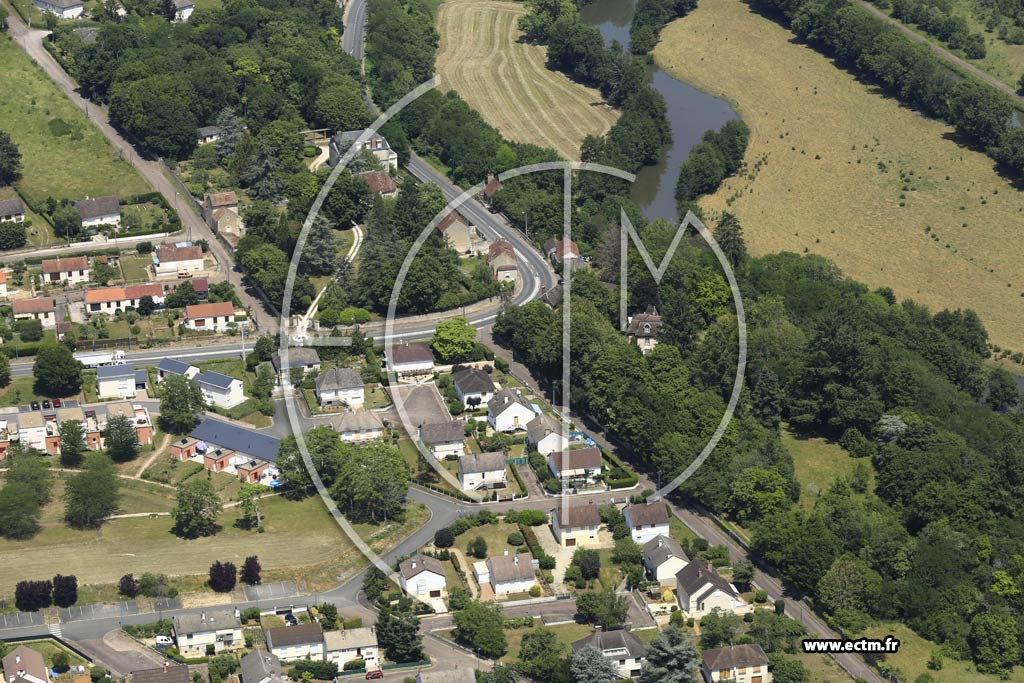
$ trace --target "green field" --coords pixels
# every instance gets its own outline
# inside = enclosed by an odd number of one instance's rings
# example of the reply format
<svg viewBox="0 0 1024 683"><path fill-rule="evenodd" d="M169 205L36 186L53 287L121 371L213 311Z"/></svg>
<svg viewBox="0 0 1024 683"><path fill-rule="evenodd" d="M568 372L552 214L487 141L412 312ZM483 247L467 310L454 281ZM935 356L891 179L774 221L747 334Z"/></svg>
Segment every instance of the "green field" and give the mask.
<svg viewBox="0 0 1024 683"><path fill-rule="evenodd" d="M589 635L593 632L593 628L585 624L570 623L547 627L555 632L559 641L565 645L565 652L569 654L573 642ZM523 636L532 629L506 629L505 632L509 647L508 652L501 660L508 662L514 661L518 655L521 645Z"/></svg>
<svg viewBox="0 0 1024 683"><path fill-rule="evenodd" d="M1020 321L1024 316L1024 241L1019 239L1024 193L995 171L989 156L957 145L951 127L912 111L835 65L831 60L793 39L793 34L739 0L703 2L689 15L668 25L654 53L657 63L674 76L732 102L752 131L743 173L726 181L718 192L700 202L712 224L726 208L741 220L747 245L755 255L784 251L817 253L834 261L844 273L873 287L891 286L898 299L909 298L934 310L973 308L982 318L994 344L1021 350Z"/></svg>
<svg viewBox="0 0 1024 683"><path fill-rule="evenodd" d="M147 192L151 189L128 162L118 160L114 148L30 58L5 34L0 41L0 71L3 75L4 91L18 95L0 97L0 122L19 147L23 160L23 178L17 184L19 193L37 207L48 197L75 199L113 194L125 196Z"/></svg>
<svg viewBox="0 0 1024 683"><path fill-rule="evenodd" d="M847 451L838 445L821 438L805 438L797 436L786 427L781 432L781 440L792 456L796 477L801 486L800 503L803 508L812 510L818 495L828 490L833 480L839 476L849 476L857 460L851 457Z"/></svg>
<svg viewBox="0 0 1024 683"><path fill-rule="evenodd" d="M501 556L506 549L511 554L518 550L525 551L529 550L525 545L518 548L511 546L507 543L507 536L513 532L518 532L519 528L517 524L498 523L500 524L487 524L477 527L471 528L456 539L455 547L462 551L472 564L480 559L470 555L467 549L470 542L478 536L483 537L487 544L487 557Z"/></svg>

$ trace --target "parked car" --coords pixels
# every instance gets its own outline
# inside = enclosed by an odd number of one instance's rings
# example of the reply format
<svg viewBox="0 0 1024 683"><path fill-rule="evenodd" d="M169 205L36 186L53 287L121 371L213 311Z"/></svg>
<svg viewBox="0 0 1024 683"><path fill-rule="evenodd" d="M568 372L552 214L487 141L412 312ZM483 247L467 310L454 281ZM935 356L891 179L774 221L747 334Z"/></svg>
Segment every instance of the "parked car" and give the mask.
<svg viewBox="0 0 1024 683"><path fill-rule="evenodd" d="M384 677L384 672L379 669L373 670L367 672L365 676L366 680L373 679L379 679Z"/></svg>
<svg viewBox="0 0 1024 683"><path fill-rule="evenodd" d="M51 408L51 404L49 400L44 400L42 403L43 409L49 409Z"/></svg>
<svg viewBox="0 0 1024 683"><path fill-rule="evenodd" d="M31 409L34 410L39 410L40 406L39 402L35 401L31 401Z"/></svg>
<svg viewBox="0 0 1024 683"><path fill-rule="evenodd" d="M284 618L286 625L290 626L297 625L298 621L294 614L290 613L284 614Z"/></svg>
<svg viewBox="0 0 1024 683"><path fill-rule="evenodd" d="M155 641L157 647L162 649L173 645L173 640L170 636L162 635L157 635Z"/></svg>
<svg viewBox="0 0 1024 683"><path fill-rule="evenodd" d="M53 399L53 404L54 408L61 408L62 404L61 399L57 398Z"/></svg>

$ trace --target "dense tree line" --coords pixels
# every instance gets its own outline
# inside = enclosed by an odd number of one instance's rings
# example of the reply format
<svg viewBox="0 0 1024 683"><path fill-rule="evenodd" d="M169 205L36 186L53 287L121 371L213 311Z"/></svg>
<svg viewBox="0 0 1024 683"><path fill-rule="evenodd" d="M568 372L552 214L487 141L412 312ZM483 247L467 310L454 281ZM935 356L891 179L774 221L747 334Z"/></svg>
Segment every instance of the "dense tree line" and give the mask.
<svg viewBox="0 0 1024 683"><path fill-rule="evenodd" d="M645 54L651 51L657 43L662 29L668 23L674 19L684 16L697 7L697 0L638 0L630 28L630 49L635 54Z"/></svg>
<svg viewBox="0 0 1024 683"><path fill-rule="evenodd" d="M755 4L784 19L799 37L835 57L842 66L878 82L903 102L930 116L951 123L965 142L985 149L990 156L1013 173L1024 173L1024 129L1010 127L1013 105L1009 98L990 86L974 79L959 77L928 46L916 44L894 27L852 3L815 0L757 0Z"/></svg>
<svg viewBox="0 0 1024 683"><path fill-rule="evenodd" d="M981 33L971 33L966 18L954 13L954 3L949 0L892 0L892 16L908 24L915 24L924 31L944 42L951 48L961 50L970 59L983 59L986 54L985 39Z"/></svg>
<svg viewBox="0 0 1024 683"><path fill-rule="evenodd" d="M680 214L684 214L687 207L695 206L695 202L700 196L714 192L726 177L733 175L740 170L749 139L750 132L746 124L738 119L726 123L718 132L710 130L703 135L702 141L692 148L686 160L681 164L680 171L675 190L676 199Z"/></svg>
<svg viewBox="0 0 1024 683"><path fill-rule="evenodd" d="M985 25L988 31L997 31L999 38L1011 44L1024 44L1024 6L1017 0L983 0L973 4L969 7Z"/></svg>
<svg viewBox="0 0 1024 683"><path fill-rule="evenodd" d="M710 458L681 489L681 493L754 529L754 548L800 588L813 596L836 625L854 633L877 619L899 619L942 646L946 657L973 658L980 670L995 671L1022 660L1018 639L1024 640L1024 543L1018 530L1024 513L1019 472L1024 461L1024 427L1019 394L1006 375L982 365L990 350L984 326L972 311L931 312L910 300L898 302L889 289L870 291L821 257L783 254L754 258L732 248L747 313L749 353L745 388L732 423ZM572 323L572 394L580 412L593 416L667 482L693 460L722 416L735 371L738 332L727 286L707 253L684 243L656 289L638 257L631 258L631 311L655 303L665 318L659 345L646 357L616 330L614 293L587 273L574 274ZM778 435L783 420L797 433L837 440L858 460L850 475L835 481L808 512L793 505L799 494L790 456ZM560 375L560 313L536 302L505 312L494 325L495 337L513 348L518 358L556 382ZM664 251L675 229L657 220L639 230L652 253ZM726 244L741 236L732 217L715 230Z"/></svg>
<svg viewBox="0 0 1024 683"><path fill-rule="evenodd" d="M369 64L369 79L376 101L386 108L417 86L434 76L434 59L439 40L434 21L434 6L426 0L369 0L367 7L366 57Z"/></svg>

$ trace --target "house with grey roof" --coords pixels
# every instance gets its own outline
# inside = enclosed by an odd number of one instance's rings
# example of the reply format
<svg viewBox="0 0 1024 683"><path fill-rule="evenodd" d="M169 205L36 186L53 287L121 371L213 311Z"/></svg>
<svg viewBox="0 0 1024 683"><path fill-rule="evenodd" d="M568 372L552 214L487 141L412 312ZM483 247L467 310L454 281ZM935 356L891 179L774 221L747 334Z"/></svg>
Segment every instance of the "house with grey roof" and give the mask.
<svg viewBox="0 0 1024 683"><path fill-rule="evenodd" d="M368 411L361 411L357 412L347 412L332 420L332 424L342 440L351 443L365 443L378 440L384 436L384 424L376 413Z"/></svg>
<svg viewBox="0 0 1024 683"><path fill-rule="evenodd" d="M162 667L147 669L135 670L131 672L132 683L190 683L190 677L188 665L172 665L165 663Z"/></svg>
<svg viewBox="0 0 1024 683"><path fill-rule="evenodd" d="M210 607L202 609L199 613L188 612L173 616L172 622L175 644L183 657L200 657L206 655L208 645L212 645L215 654L225 650L242 649L245 645L241 622L237 610L233 607Z"/></svg>
<svg viewBox="0 0 1024 683"><path fill-rule="evenodd" d="M719 574L709 562L692 561L676 574L676 595L681 609L687 616L698 620L715 609L740 615L753 611L753 607L742 600L737 589Z"/></svg>
<svg viewBox="0 0 1024 683"><path fill-rule="evenodd" d="M175 16L173 20L176 23L180 23L188 21L189 18L195 9L195 3L190 0L173 0L175 11Z"/></svg>
<svg viewBox="0 0 1024 683"><path fill-rule="evenodd" d="M553 452L569 449L568 429L561 422L550 415L541 412L526 425L528 447L529 446L543 455L548 455Z"/></svg>
<svg viewBox="0 0 1024 683"><path fill-rule="evenodd" d="M637 543L642 545L659 536L669 536L669 514L665 502L660 500L651 503L631 504L624 508L623 515L632 538Z"/></svg>
<svg viewBox="0 0 1024 683"><path fill-rule="evenodd" d="M84 12L84 3L80 0L33 0L33 5L42 12L56 15L60 19L76 19L81 17Z"/></svg>
<svg viewBox="0 0 1024 683"><path fill-rule="evenodd" d="M604 631L599 626L596 631L590 635L572 643L573 654L587 647L592 647L599 651L613 666L621 679L638 677L642 673L642 669L647 653L646 646L633 632L621 630Z"/></svg>
<svg viewBox="0 0 1024 683"><path fill-rule="evenodd" d="M563 490L570 489L592 488L601 485L601 479L603 464L601 453L596 447L589 447L580 449L557 451L552 452L549 456L549 468L553 475L561 481Z"/></svg>
<svg viewBox="0 0 1024 683"><path fill-rule="evenodd" d="M282 351L275 352L271 359L272 365L282 384L289 382L293 369L297 373L301 370L302 376L312 372L319 372L321 365L321 360L316 349L311 347L288 347L287 352L287 362Z"/></svg>
<svg viewBox="0 0 1024 683"><path fill-rule="evenodd" d="M199 368L179 360L165 357L161 360L156 369L157 373L157 383L161 383L165 378L172 375L183 376L190 379L194 379L200 372Z"/></svg>
<svg viewBox="0 0 1024 683"><path fill-rule="evenodd" d="M290 662L305 659L321 660L324 656L324 645L323 632L320 625L316 623L293 625L266 629L266 644L269 651L278 657L281 662Z"/></svg>
<svg viewBox="0 0 1024 683"><path fill-rule="evenodd" d="M445 570L441 561L433 557L416 554L399 564L399 580L400 586L408 595L417 597L422 600L427 600L431 598L444 598L447 594Z"/></svg>
<svg viewBox="0 0 1024 683"><path fill-rule="evenodd" d="M434 371L434 359L433 354L429 346L423 343L404 344L394 344L390 349L387 359L387 366L389 370L394 371L399 380L411 380L423 378L432 375Z"/></svg>
<svg viewBox="0 0 1024 683"><path fill-rule="evenodd" d="M283 674L283 669L277 656L264 650L256 649L240 659L241 683L286 683L288 679Z"/></svg>
<svg viewBox="0 0 1024 683"><path fill-rule="evenodd" d="M365 139L361 139L367 131L361 130L340 132L334 135L329 142L329 155L328 164L333 167L337 165L348 150L355 144L357 154L367 150L380 162L387 167L398 169L398 158L397 153L390 146L384 137L375 132L370 133Z"/></svg>
<svg viewBox="0 0 1024 683"><path fill-rule="evenodd" d="M531 404L523 395L521 389L505 388L496 393L487 404L488 410L488 422L494 431L511 432L525 429L527 425L537 414Z"/></svg>
<svg viewBox="0 0 1024 683"><path fill-rule="evenodd" d="M555 538L562 547L593 546L600 543L599 533L602 522L599 514L598 507L592 504L565 506L559 505L552 514L552 531Z"/></svg>
<svg viewBox="0 0 1024 683"><path fill-rule="evenodd" d="M121 218L119 201L115 194L96 198L86 198L75 203L81 218L83 228L89 228L104 225L112 225L120 228ZM45 0L49 2L53 0Z"/></svg>
<svg viewBox="0 0 1024 683"><path fill-rule="evenodd" d="M25 210L21 199L17 197L10 199L0 200L0 222L15 222L19 223L24 221L25 217Z"/></svg>
<svg viewBox="0 0 1024 683"><path fill-rule="evenodd" d="M114 398L123 399L134 398L136 394L136 370L132 364L116 364L114 365L106 365L96 368L97 394L100 399L110 399Z"/></svg>
<svg viewBox="0 0 1024 683"><path fill-rule="evenodd" d="M331 368L319 374L315 382L315 394L319 405L323 406L342 405L355 409L361 408L364 404L364 386L362 378L358 372L351 368Z"/></svg>
<svg viewBox="0 0 1024 683"><path fill-rule="evenodd" d="M345 664L355 660L362 660L367 671L378 669L380 665L380 661L377 637L373 628L369 627L360 627L324 632L325 660L335 663L340 671L344 670Z"/></svg>
<svg viewBox="0 0 1024 683"><path fill-rule="evenodd" d="M689 558L678 543L667 535L662 535L648 541L643 546L643 562L648 574L652 580L657 580L661 586L675 588L676 574L689 563Z"/></svg>
<svg viewBox="0 0 1024 683"><path fill-rule="evenodd" d="M471 491L485 489L502 489L508 486L507 478L506 459L503 452L491 452L476 454L466 454L458 459L458 477L463 491Z"/></svg>
<svg viewBox="0 0 1024 683"><path fill-rule="evenodd" d="M245 401L243 381L214 371L204 371L194 377L207 403L221 408L230 409Z"/></svg>
<svg viewBox="0 0 1024 683"><path fill-rule="evenodd" d="M701 671L706 683L734 682L753 683L772 683L773 677L769 670L769 659L759 644L744 644L706 650L701 653Z"/></svg>
<svg viewBox="0 0 1024 683"><path fill-rule="evenodd" d="M471 409L484 405L493 398L496 387L487 373L477 368L457 366L452 370L452 378L455 391L459 401Z"/></svg>
<svg viewBox="0 0 1024 683"><path fill-rule="evenodd" d="M269 435L252 429L245 428L233 423L218 419L207 417L202 420L189 435L196 442L202 442L204 451L217 447L256 458L271 463L276 462L280 440Z"/></svg>
<svg viewBox="0 0 1024 683"><path fill-rule="evenodd" d="M473 572L480 586L490 585L495 597L502 597L513 594L527 592L536 582L535 572L538 568L539 564L529 552L510 554L506 549L504 554L490 557L484 561L478 561L473 564Z"/></svg>
<svg viewBox="0 0 1024 683"><path fill-rule="evenodd" d="M223 128L215 125L211 125L197 128L197 144L201 145L215 142L220 138L223 133ZM194 10L194 3L191 3L191 0L183 0L192 4Z"/></svg>
<svg viewBox="0 0 1024 683"><path fill-rule="evenodd" d="M436 459L441 460L449 456L458 457L465 453L465 427L463 423L455 420L450 420L439 423L430 423L421 425L419 429L419 437L425 446L429 449Z"/></svg>

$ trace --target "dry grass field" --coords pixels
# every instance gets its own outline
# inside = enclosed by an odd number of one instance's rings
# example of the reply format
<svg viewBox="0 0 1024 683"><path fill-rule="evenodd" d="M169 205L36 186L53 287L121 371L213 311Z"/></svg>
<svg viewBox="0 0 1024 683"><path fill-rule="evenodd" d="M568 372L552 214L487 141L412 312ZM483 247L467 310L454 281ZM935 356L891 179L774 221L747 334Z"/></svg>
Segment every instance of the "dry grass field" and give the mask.
<svg viewBox="0 0 1024 683"><path fill-rule="evenodd" d="M1024 350L1020 324L1024 309L1024 195L994 172L990 158L955 144L950 127L925 118L862 83L818 53L793 41L792 33L753 12L739 0L705 2L684 19L669 24L654 55L660 65L675 76L733 102L752 131L745 176L732 179L702 203L711 218L730 206L743 222L748 246L757 254L782 251L819 253L835 261L847 274L874 286L892 286L899 298L911 298L934 309L971 307L981 315L995 344Z"/></svg>
<svg viewBox="0 0 1024 683"><path fill-rule="evenodd" d="M568 159L578 159L580 144L587 134L601 135L617 120L618 113L604 103L598 91L572 82L563 74L545 68L546 48L519 42L520 33L516 24L518 17L527 12L524 4L494 0L448 0L440 6L438 13L439 48L436 63L442 89L455 90L492 125L508 139L553 148Z"/></svg>

